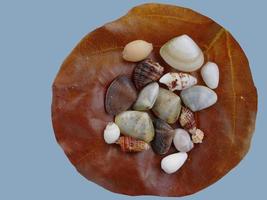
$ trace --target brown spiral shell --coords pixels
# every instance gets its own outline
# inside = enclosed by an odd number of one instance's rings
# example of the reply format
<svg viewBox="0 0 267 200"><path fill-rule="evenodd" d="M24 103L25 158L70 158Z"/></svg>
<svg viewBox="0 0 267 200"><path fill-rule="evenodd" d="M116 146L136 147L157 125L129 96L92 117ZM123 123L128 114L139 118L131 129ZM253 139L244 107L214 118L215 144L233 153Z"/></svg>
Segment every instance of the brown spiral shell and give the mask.
<svg viewBox="0 0 267 200"><path fill-rule="evenodd" d="M116 143L120 145L122 151L125 152L140 152L146 150L147 150L151 147L146 142L139 140L136 139L128 136L121 136Z"/></svg>
<svg viewBox="0 0 267 200"><path fill-rule="evenodd" d="M187 130L191 133L195 132L196 128L196 122L194 117L194 113L188 108L183 106L182 105L181 112L179 119L180 124L183 128Z"/></svg>
<svg viewBox="0 0 267 200"><path fill-rule="evenodd" d="M162 76L164 69L159 63L155 62L151 59L147 59L143 61L139 63L138 63L134 70L133 77L136 88L139 89L143 87L149 83L153 81L157 81Z"/></svg>

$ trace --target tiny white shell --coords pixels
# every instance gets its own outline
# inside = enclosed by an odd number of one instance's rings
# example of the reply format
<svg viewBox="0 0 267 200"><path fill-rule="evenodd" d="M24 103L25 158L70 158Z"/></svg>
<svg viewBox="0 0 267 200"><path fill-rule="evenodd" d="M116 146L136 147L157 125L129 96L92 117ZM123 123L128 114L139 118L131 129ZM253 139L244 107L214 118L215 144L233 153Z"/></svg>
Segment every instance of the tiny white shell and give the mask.
<svg viewBox="0 0 267 200"><path fill-rule="evenodd" d="M171 91L180 90L186 89L196 84L197 83L197 79L193 76L189 74L185 73L183 73L169 72L162 76L159 82L165 84Z"/></svg>
<svg viewBox="0 0 267 200"><path fill-rule="evenodd" d="M218 87L219 79L219 70L217 64L212 62L208 62L202 67L201 72L201 74L204 81L209 88L214 89Z"/></svg>
<svg viewBox="0 0 267 200"><path fill-rule="evenodd" d="M178 151L183 152L187 152L191 150L194 146L193 142L191 140L189 133L183 129L178 128L178 129L175 130L175 135L173 141L175 147Z"/></svg>
<svg viewBox="0 0 267 200"><path fill-rule="evenodd" d="M173 38L161 47L160 52L161 57L172 67L181 71L190 72L195 71L201 67L204 61L204 56L202 51L196 43L187 35L181 35L181 36Z"/></svg>
<svg viewBox="0 0 267 200"><path fill-rule="evenodd" d="M181 152L177 153L171 154L167 156L161 160L161 167L166 173L170 174L175 172L180 169L186 160L188 156L187 153L183 152Z"/></svg>
<svg viewBox="0 0 267 200"><path fill-rule="evenodd" d="M104 131L104 139L106 143L111 144L116 142L119 138L120 134L120 130L118 126L113 122L109 122L106 127Z"/></svg>
<svg viewBox="0 0 267 200"><path fill-rule="evenodd" d="M150 54L153 49L153 45L152 44L147 42L143 40L135 40L129 43L125 46L122 54L123 58L124 59L128 61L134 62L138 62L145 59Z"/></svg>

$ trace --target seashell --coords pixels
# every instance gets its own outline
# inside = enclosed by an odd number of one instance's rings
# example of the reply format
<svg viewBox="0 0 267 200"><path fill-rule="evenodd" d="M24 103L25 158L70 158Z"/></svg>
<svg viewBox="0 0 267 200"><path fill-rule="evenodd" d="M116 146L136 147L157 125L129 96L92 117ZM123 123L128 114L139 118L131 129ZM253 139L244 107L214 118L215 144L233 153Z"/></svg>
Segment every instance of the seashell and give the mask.
<svg viewBox="0 0 267 200"><path fill-rule="evenodd" d="M133 77L135 85L138 89L142 88L143 87L149 83L155 81L160 80L158 79L162 76L164 69L163 67L158 64L160 63L154 62L154 61L150 59L146 59L146 60L139 63L137 65L134 70Z"/></svg>
<svg viewBox="0 0 267 200"><path fill-rule="evenodd" d="M138 62L145 59L151 53L153 49L153 45L152 44L147 42L143 40L135 40L127 44L124 48L122 55L124 60L130 61L133 62Z"/></svg>
<svg viewBox="0 0 267 200"><path fill-rule="evenodd" d="M131 80L126 76L118 76L110 85L107 91L105 101L105 106L107 113L112 114L110 115L115 115L130 108L137 98L137 92Z"/></svg>
<svg viewBox="0 0 267 200"><path fill-rule="evenodd" d="M196 129L196 130L192 135L192 139L193 143L202 143L202 142L204 138L204 132L202 130L198 129Z"/></svg>
<svg viewBox="0 0 267 200"><path fill-rule="evenodd" d="M120 130L118 126L113 122L109 122L106 127L104 131L104 139L106 143L110 144L115 143L118 139L120 135Z"/></svg>
<svg viewBox="0 0 267 200"><path fill-rule="evenodd" d="M153 121L155 132L155 136L151 143L152 149L153 149L155 153L162 155L162 154L166 154L169 150L170 146L171 146L174 135L174 131L172 127L164 121L160 119L157 119Z"/></svg>
<svg viewBox="0 0 267 200"><path fill-rule="evenodd" d="M180 125L185 129L190 132L190 133L196 129L196 123L195 119L194 114L191 110L186 107L182 106L181 111L181 113L179 119Z"/></svg>
<svg viewBox="0 0 267 200"><path fill-rule="evenodd" d="M152 109L153 112L156 116L165 121L168 123L172 124L172 123L176 122L179 116L181 108L181 100L179 96L174 93L170 91L160 87L159 89L159 93L155 103Z"/></svg>
<svg viewBox="0 0 267 200"><path fill-rule="evenodd" d="M139 94L139 95L136 102L135 101L134 107L133 105L134 110L148 110L152 108L155 102L159 92L159 87L158 83L154 82L153 82L144 87Z"/></svg>
<svg viewBox="0 0 267 200"><path fill-rule="evenodd" d="M202 51L194 41L187 35L182 35L172 39L162 46L160 50L160 54L161 56L165 61L167 63L172 67L176 69L181 71L190 72L195 71L201 67L204 61L204 57Z"/></svg>
<svg viewBox="0 0 267 200"><path fill-rule="evenodd" d="M199 86L194 86L185 90L183 90L180 94L184 104L192 110L193 112L201 110L207 108L211 106L217 102L217 94L212 90L207 87L197 85Z"/></svg>
<svg viewBox="0 0 267 200"><path fill-rule="evenodd" d="M218 87L219 79L219 70L217 64L212 62L208 62L202 67L201 72L201 74L204 81L209 88L214 89Z"/></svg>
<svg viewBox="0 0 267 200"><path fill-rule="evenodd" d="M127 136L121 136L116 143L120 145L122 151L125 152L140 152L146 150L147 150L151 147L147 143L141 140L138 140L134 138Z"/></svg>
<svg viewBox="0 0 267 200"><path fill-rule="evenodd" d="M163 76L160 78L159 82L165 84L171 91L180 90L186 89L196 84L197 84L197 79L191 75L190 74L182 73L168 72L170 73L167 73Z"/></svg>
<svg viewBox="0 0 267 200"><path fill-rule="evenodd" d="M167 156L161 160L161 167L166 173L170 174L175 172L179 170L185 162L188 157L187 153L183 152L181 152L177 153L171 154Z"/></svg>
<svg viewBox="0 0 267 200"><path fill-rule="evenodd" d="M121 113L115 117L115 122L118 126L122 134L129 136L142 140L148 143L153 140L154 134L154 129L152 121L150 117L146 112L134 111L126 111Z"/></svg>
<svg viewBox="0 0 267 200"><path fill-rule="evenodd" d="M175 130L175 135L173 141L175 147L178 151L183 152L187 152L191 150L194 146L193 142L192 142L189 134L186 130L178 128L178 129Z"/></svg>

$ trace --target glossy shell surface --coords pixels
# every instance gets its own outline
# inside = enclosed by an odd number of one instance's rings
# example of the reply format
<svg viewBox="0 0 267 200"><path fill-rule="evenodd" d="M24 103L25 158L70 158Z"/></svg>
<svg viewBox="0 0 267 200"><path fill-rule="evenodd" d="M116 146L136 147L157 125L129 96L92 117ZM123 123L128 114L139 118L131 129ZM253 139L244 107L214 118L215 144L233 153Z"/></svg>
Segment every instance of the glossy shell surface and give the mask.
<svg viewBox="0 0 267 200"><path fill-rule="evenodd" d="M89 180L94 182L113 192L131 195L183 196L197 192L215 182L226 174L241 161L249 149L250 143L254 130L257 107L257 94L252 78L247 58L239 45L230 33L210 19L189 9L174 6L158 4L146 4L134 8L125 16L101 27L84 37L78 45L65 60L53 84L53 91L52 114L53 126L57 141L71 162L80 173ZM173 69L163 63L159 55L159 48L172 38L185 33L191 36L204 52L206 59L217 63L220 68L220 82L216 92L218 96L218 101L214 106L196 113L196 122L198 127L205 132L205 140L189 152L188 159L179 171L170 175L164 173L160 167L162 157L154 153L152 149L136 154L123 153L116 145L107 145L103 139L103 132L107 123L113 121L113 117L105 112L104 101L106 91L110 83L119 75L126 74L131 75L135 64L123 60L121 56L123 48L129 42L138 39L142 39L155 44L150 57L164 65L165 73ZM192 73L198 80L202 80L199 71ZM170 153L176 152L171 148Z"/></svg>

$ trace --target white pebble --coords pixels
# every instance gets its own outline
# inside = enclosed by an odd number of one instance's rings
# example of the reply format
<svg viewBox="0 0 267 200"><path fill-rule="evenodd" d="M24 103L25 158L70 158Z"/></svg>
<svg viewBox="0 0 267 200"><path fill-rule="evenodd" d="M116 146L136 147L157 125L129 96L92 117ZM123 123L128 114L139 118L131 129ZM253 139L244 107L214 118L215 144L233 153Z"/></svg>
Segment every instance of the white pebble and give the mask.
<svg viewBox="0 0 267 200"><path fill-rule="evenodd" d="M166 173L170 174L175 172L180 169L186 160L188 156L187 153L183 152L179 152L181 153L175 153L167 156L161 160L161 167Z"/></svg>
<svg viewBox="0 0 267 200"><path fill-rule="evenodd" d="M120 134L120 130L118 126L113 122L109 122L106 127L104 131L104 139L106 143L111 144L116 142L119 138Z"/></svg>
<svg viewBox="0 0 267 200"><path fill-rule="evenodd" d="M123 59L128 60L126 61L137 62L143 60L150 54L153 49L153 45L152 44L147 42L143 40L136 40L129 43L125 46L122 55L123 53Z"/></svg>
<svg viewBox="0 0 267 200"><path fill-rule="evenodd" d="M191 150L194 146L193 142L192 142L189 134L186 130L182 129L181 130L180 128L175 130L175 135L173 141L175 147L178 151L183 152L187 152Z"/></svg>
<svg viewBox="0 0 267 200"><path fill-rule="evenodd" d="M214 89L218 87L219 79L219 70L217 64L212 62L208 62L202 67L201 72L201 74L204 81L209 88Z"/></svg>

